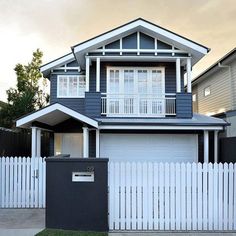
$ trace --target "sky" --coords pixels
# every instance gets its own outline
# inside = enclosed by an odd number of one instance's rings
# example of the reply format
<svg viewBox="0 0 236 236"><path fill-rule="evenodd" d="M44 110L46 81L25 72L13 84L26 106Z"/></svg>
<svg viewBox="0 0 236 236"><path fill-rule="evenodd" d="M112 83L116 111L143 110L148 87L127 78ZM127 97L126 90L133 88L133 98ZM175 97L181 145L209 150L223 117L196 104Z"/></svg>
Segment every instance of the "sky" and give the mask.
<svg viewBox="0 0 236 236"><path fill-rule="evenodd" d="M190 39L211 48L211 52L207 55L193 67L193 78L204 70L229 51L236 46L236 0L37 0L0 0L0 100L6 101L6 94L5 92L8 88L16 86L16 79L14 68L17 63L29 63L32 57L32 52L39 48L44 52L43 63L46 63L69 52L71 46L83 41L140 17L166 28Z"/></svg>

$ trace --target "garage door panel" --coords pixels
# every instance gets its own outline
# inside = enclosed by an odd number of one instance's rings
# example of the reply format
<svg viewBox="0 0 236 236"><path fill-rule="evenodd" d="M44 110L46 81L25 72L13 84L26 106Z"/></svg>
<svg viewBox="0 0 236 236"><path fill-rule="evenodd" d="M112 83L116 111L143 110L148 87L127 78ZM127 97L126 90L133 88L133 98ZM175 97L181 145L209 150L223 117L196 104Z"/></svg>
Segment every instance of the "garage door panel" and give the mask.
<svg viewBox="0 0 236 236"><path fill-rule="evenodd" d="M142 161L146 160L149 161L176 162L193 162L197 160L198 154L198 142L197 135L191 134L101 134L101 156L107 157L111 160L133 161L137 160Z"/></svg>

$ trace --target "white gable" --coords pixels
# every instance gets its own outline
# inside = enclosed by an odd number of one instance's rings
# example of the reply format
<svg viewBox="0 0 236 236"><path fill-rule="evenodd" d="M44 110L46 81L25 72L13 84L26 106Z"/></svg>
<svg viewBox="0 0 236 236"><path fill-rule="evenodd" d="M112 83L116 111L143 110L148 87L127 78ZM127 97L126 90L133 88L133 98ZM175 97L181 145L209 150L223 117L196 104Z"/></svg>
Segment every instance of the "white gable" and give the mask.
<svg viewBox="0 0 236 236"><path fill-rule="evenodd" d="M75 56L80 63L82 67L84 67L85 61L84 57L87 53L105 45L109 44L136 32L140 32L150 36L160 41L173 46L173 47L181 50L186 52L191 55L192 59L192 66L203 57L209 50L208 48L170 31L145 20L141 19L136 20L131 22L108 32L72 47L73 53L74 51Z"/></svg>

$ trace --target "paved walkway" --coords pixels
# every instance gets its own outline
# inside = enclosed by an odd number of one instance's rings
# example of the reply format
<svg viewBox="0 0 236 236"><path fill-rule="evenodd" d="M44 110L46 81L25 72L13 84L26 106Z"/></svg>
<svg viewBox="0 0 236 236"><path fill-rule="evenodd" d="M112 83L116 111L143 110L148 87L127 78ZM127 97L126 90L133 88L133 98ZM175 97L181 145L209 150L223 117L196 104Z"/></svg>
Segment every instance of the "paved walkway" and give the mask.
<svg viewBox="0 0 236 236"><path fill-rule="evenodd" d="M45 210L43 209L0 209L0 236L33 236L37 233L44 229L45 225Z"/></svg>

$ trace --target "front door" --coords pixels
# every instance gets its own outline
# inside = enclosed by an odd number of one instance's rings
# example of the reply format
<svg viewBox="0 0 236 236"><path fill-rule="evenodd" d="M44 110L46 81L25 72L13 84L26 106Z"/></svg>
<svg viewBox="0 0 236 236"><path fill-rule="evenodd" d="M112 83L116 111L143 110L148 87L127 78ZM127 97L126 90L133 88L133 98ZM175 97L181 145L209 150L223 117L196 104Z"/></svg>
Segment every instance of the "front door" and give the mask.
<svg viewBox="0 0 236 236"><path fill-rule="evenodd" d="M64 154L69 154L71 158L72 157L83 157L83 138L82 133L55 133L54 138L55 138L54 142L55 142L54 148L55 152L55 155Z"/></svg>

